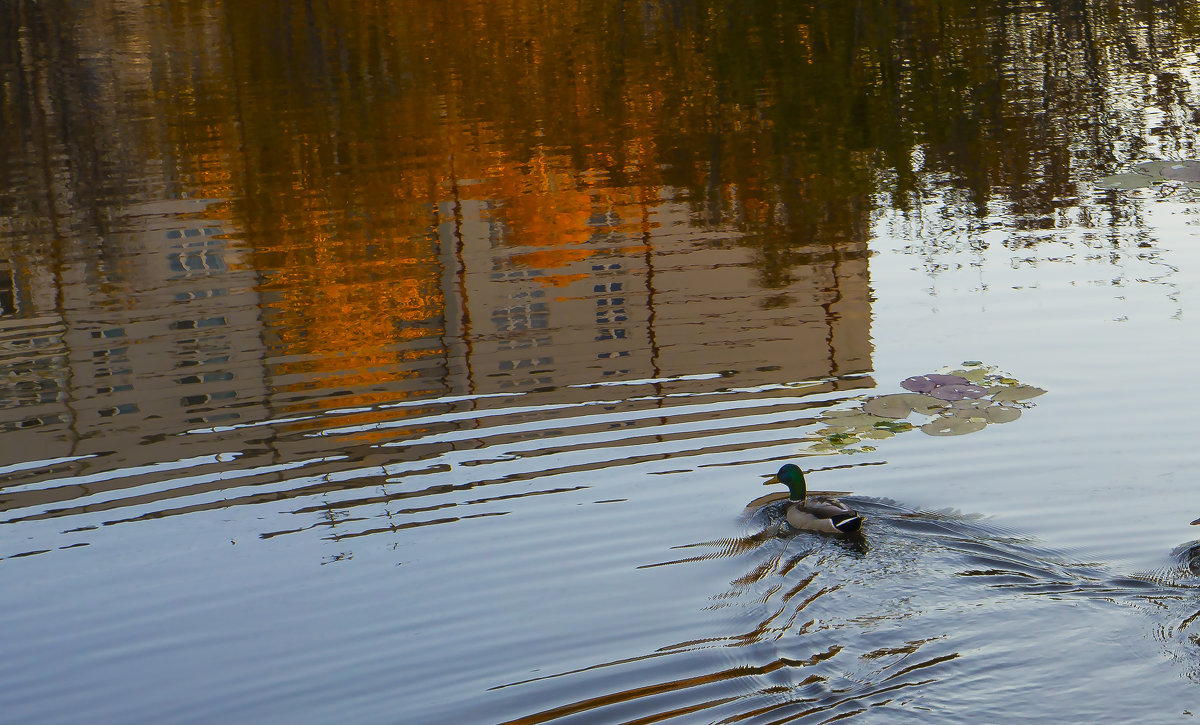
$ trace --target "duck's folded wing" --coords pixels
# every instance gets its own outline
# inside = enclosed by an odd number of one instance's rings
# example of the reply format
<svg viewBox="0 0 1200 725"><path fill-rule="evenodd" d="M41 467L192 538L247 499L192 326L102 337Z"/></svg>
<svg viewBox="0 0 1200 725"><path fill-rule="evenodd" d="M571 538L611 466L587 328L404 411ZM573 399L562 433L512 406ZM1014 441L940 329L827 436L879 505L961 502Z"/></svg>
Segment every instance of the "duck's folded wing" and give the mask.
<svg viewBox="0 0 1200 725"><path fill-rule="evenodd" d="M820 518L828 518L853 512L852 510L840 502L835 500L821 500L817 501L806 501L803 509L815 517Z"/></svg>

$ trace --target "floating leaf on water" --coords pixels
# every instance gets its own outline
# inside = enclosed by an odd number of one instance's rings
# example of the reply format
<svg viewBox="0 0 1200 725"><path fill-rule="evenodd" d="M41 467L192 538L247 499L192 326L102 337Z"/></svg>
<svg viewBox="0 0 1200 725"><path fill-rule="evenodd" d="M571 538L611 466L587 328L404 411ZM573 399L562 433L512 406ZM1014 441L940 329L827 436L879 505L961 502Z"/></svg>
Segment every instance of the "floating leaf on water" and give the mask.
<svg viewBox="0 0 1200 725"><path fill-rule="evenodd" d="M858 411L840 411L848 415L841 415L835 418L829 417L826 418L827 422L832 426L848 428L869 427L885 419L878 416Z"/></svg>
<svg viewBox="0 0 1200 725"><path fill-rule="evenodd" d="M994 388L991 397L994 401L1001 402L1013 402L1025 400L1042 395L1048 391L1034 386L1026 385L1014 385L998 388Z"/></svg>
<svg viewBox="0 0 1200 725"><path fill-rule="evenodd" d="M862 414L859 409L847 409L845 410L835 410L827 411L821 415L822 418L831 420L857 416Z"/></svg>
<svg viewBox="0 0 1200 725"><path fill-rule="evenodd" d="M1148 161L1139 163L1134 166L1132 170L1133 172L1153 177L1160 177L1163 169L1175 162L1169 161L1155 160L1157 161Z"/></svg>
<svg viewBox="0 0 1200 725"><path fill-rule="evenodd" d="M937 374L935 373L924 376L938 385L946 385L965 384L969 382L968 380L958 375L942 374Z"/></svg>
<svg viewBox="0 0 1200 725"><path fill-rule="evenodd" d="M889 431L893 433L906 432L904 431L912 430L914 426L912 424L905 421L882 421L875 424L873 428Z"/></svg>
<svg viewBox="0 0 1200 725"><path fill-rule="evenodd" d="M863 404L863 409L868 413L882 418L895 419L904 419L913 411L906 394L891 394L868 399Z"/></svg>
<svg viewBox="0 0 1200 725"><path fill-rule="evenodd" d="M982 361L970 360L962 363L963 366L974 367L983 365Z"/></svg>
<svg viewBox="0 0 1200 725"><path fill-rule="evenodd" d="M891 429L878 427L867 431L862 432L860 436L865 439L878 440L886 439L894 436L896 434ZM913 426L909 425L909 429Z"/></svg>
<svg viewBox="0 0 1200 725"><path fill-rule="evenodd" d="M988 389L981 386L972 384L963 380L962 383L941 384L929 394L935 398L948 401L960 400L964 398L978 398L988 394Z"/></svg>
<svg viewBox="0 0 1200 725"><path fill-rule="evenodd" d="M1156 183L1161 183L1161 178L1140 173L1121 173L1097 179L1093 184L1094 188L1102 190L1132 190L1149 187Z"/></svg>
<svg viewBox="0 0 1200 725"><path fill-rule="evenodd" d="M852 443L859 442L859 438L848 433L837 433L828 437L828 442L835 447L842 447Z"/></svg>
<svg viewBox="0 0 1200 725"><path fill-rule="evenodd" d="M924 414L929 414L942 408L944 404L929 396L916 393L897 393L872 398L864 402L863 409L870 414L883 418L900 419L905 418L914 411Z"/></svg>
<svg viewBox="0 0 1200 725"><path fill-rule="evenodd" d="M942 436L961 435L975 432L984 428L988 424L981 418L963 418L951 416L952 417L940 417L921 426L921 430L929 435Z"/></svg>
<svg viewBox="0 0 1200 725"><path fill-rule="evenodd" d="M1017 419L1021 416L1021 409L1013 406L1000 404L991 406L984 410L983 414L987 422L1000 424L1010 422Z"/></svg>
<svg viewBox="0 0 1200 725"><path fill-rule="evenodd" d="M1172 180L1189 182L1200 181L1200 161L1188 160L1166 163L1159 173L1164 178Z"/></svg>
<svg viewBox="0 0 1200 725"><path fill-rule="evenodd" d="M900 383L901 387L907 390L919 393L927 393L937 387L937 383L930 379L928 375L911 376Z"/></svg>
<svg viewBox="0 0 1200 725"><path fill-rule="evenodd" d="M951 375L961 377L968 381L968 382L977 384L984 380L987 375L987 370L983 368L978 368L971 370L958 370L952 371Z"/></svg>
<svg viewBox="0 0 1200 725"><path fill-rule="evenodd" d="M912 393L907 395L908 402L911 408L916 412L926 415L931 415L940 411L945 407L945 402L928 395L918 394Z"/></svg>
<svg viewBox="0 0 1200 725"><path fill-rule="evenodd" d="M982 410L968 409L963 409L950 409L944 414L947 415L968 419L974 418L979 419L984 419L984 414Z"/></svg>
<svg viewBox="0 0 1200 725"><path fill-rule="evenodd" d="M980 398L978 399L961 399L953 401L949 404L949 408L963 410L977 410L985 408L992 405L992 401Z"/></svg>

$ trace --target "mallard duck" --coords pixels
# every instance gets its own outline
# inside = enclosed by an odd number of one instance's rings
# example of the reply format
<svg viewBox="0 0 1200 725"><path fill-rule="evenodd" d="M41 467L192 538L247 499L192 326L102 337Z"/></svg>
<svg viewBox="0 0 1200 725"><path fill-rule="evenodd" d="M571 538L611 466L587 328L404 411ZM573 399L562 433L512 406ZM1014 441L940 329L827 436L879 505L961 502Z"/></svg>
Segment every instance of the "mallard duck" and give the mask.
<svg viewBox="0 0 1200 725"><path fill-rule="evenodd" d="M832 533L851 533L859 530L863 518L853 510L835 499L808 499L803 471L795 464L785 464L779 470L776 477L777 481L787 486L790 492L790 501L786 510L786 520L794 528Z"/></svg>

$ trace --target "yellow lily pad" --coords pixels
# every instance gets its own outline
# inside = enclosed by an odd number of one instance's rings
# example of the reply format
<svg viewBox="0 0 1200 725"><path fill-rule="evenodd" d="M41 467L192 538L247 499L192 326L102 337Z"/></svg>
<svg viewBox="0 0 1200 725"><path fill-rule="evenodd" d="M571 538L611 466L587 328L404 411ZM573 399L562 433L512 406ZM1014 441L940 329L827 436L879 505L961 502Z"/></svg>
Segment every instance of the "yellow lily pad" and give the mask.
<svg viewBox="0 0 1200 725"><path fill-rule="evenodd" d="M894 436L896 434L892 431L887 429L875 428L861 433L860 437L865 439L880 440L886 439Z"/></svg>
<svg viewBox="0 0 1200 725"><path fill-rule="evenodd" d="M838 411L846 415L840 415L835 417L831 415L826 415L825 419L829 425L849 429L861 427L869 427L886 419L873 415L857 411Z"/></svg>
<svg viewBox="0 0 1200 725"><path fill-rule="evenodd" d="M963 418L954 416L939 417L921 426L921 430L929 435L942 436L961 435L975 432L984 428L988 424L981 418Z"/></svg>

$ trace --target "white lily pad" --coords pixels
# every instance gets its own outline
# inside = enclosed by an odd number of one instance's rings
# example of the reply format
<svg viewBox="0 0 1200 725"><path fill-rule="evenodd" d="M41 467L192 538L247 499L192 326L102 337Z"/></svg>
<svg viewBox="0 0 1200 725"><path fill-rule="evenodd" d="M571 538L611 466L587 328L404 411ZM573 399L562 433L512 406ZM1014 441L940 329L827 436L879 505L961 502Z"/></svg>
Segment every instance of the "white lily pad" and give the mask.
<svg viewBox="0 0 1200 725"><path fill-rule="evenodd" d="M953 416L937 418L921 426L921 430L930 435L941 436L961 435L975 432L984 428L988 424L981 418L964 418Z"/></svg>

